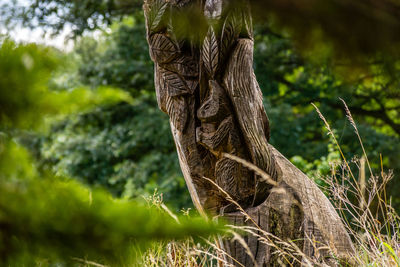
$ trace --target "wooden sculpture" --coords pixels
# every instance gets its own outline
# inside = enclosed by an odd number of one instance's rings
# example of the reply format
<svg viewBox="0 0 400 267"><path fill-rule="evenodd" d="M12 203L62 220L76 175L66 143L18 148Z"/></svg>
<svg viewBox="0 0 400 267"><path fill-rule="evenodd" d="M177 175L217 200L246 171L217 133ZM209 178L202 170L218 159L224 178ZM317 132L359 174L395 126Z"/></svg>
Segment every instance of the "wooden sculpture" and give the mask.
<svg viewBox="0 0 400 267"><path fill-rule="evenodd" d="M272 234L283 240L295 240L295 244L309 257L319 261L329 263L329 252L322 247L329 245L338 257L348 257L354 250L350 239L335 209L315 184L268 143L270 132L268 118L263 106L262 95L253 71L253 33L251 16L248 3L240 0L147 0L144 5L150 54L155 66L155 86L159 108L170 117L170 123L177 150L181 168L194 204L200 212L207 211L215 215L220 214L235 224L254 226L252 221L256 222L261 230ZM238 241L224 240L220 244L229 255L245 266L278 266L281 261L270 246L255 236L244 236L252 256ZM226 154L235 156L253 164L266 173L273 182L267 180ZM226 197L221 189L227 193L251 216L252 220L247 220ZM289 264L300 265L301 257ZM232 264L239 264L227 257Z"/></svg>

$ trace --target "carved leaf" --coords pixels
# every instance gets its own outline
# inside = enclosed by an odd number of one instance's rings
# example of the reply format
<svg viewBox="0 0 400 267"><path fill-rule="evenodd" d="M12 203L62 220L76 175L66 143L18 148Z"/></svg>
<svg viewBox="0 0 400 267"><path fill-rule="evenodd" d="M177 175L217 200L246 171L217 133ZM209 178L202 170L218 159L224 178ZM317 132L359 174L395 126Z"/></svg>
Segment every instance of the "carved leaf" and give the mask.
<svg viewBox="0 0 400 267"><path fill-rule="evenodd" d="M153 2L149 3L149 9L148 7L145 13L147 20L147 26L149 31L152 32L156 31L156 30L160 23L163 16L168 5L168 1L162 0L156 0Z"/></svg>
<svg viewBox="0 0 400 267"><path fill-rule="evenodd" d="M244 190L246 188L238 188L241 173L237 171L237 163L227 158L224 158L217 161L216 166L215 173L216 179L216 183L237 201L240 194L240 189Z"/></svg>
<svg viewBox="0 0 400 267"><path fill-rule="evenodd" d="M168 96L166 100L166 104L167 112L170 117L171 122L178 131L183 132L185 128L187 122L188 116L187 111L188 113L188 109L186 103L185 98L181 97L170 97Z"/></svg>
<svg viewBox="0 0 400 267"><path fill-rule="evenodd" d="M199 73L198 66L198 64L190 57L182 55L177 58L173 61L167 64L162 65L164 68L173 72L179 73L181 75L185 77L197 77Z"/></svg>
<svg viewBox="0 0 400 267"><path fill-rule="evenodd" d="M242 26L242 21L241 16L238 15L237 12L232 11L226 18L223 25L222 29L221 40L221 60L224 60L229 53L232 46L235 41L236 41L240 34Z"/></svg>
<svg viewBox="0 0 400 267"><path fill-rule="evenodd" d="M150 38L149 42L150 44L150 53L152 60L158 63L167 63L174 59L179 51L179 50L173 42L167 37L163 34L153 34Z"/></svg>
<svg viewBox="0 0 400 267"><path fill-rule="evenodd" d="M167 93L169 97L179 96L190 93L190 91L186 84L186 82L176 73L163 69L162 74L165 81L167 85Z"/></svg>
<svg viewBox="0 0 400 267"><path fill-rule="evenodd" d="M193 94L197 87L199 83L197 80L186 80L186 82L188 86L190 93Z"/></svg>
<svg viewBox="0 0 400 267"><path fill-rule="evenodd" d="M219 55L218 46L217 40L213 29L214 28L210 27L203 44L202 51L202 59L205 67L207 71L211 77L214 77L216 70L218 66Z"/></svg>

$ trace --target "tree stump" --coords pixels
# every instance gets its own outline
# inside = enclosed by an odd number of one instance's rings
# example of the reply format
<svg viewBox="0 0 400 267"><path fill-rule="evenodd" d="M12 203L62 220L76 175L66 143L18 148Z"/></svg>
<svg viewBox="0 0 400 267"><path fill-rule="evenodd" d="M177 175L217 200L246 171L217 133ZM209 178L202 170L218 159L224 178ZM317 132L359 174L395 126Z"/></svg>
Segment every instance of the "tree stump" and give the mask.
<svg viewBox="0 0 400 267"><path fill-rule="evenodd" d="M170 116L170 123L177 150L181 168L193 202L201 213L221 214L236 225L258 226L260 232L270 233L284 241L292 240L303 254L315 260L323 261L329 254L322 246L329 245L338 257L346 257L354 251L350 238L332 205L315 184L268 143L270 133L269 121L263 106L262 95L253 71L253 35L251 14L247 1L207 0L146 0L144 6L150 55L155 64L155 86L159 108ZM243 237L248 249L237 241L224 240L220 243L230 256L226 258L233 264L248 266L302 265L306 259L300 255L286 263L284 257L273 251L278 248L267 244L255 236L248 235ZM227 154L251 163L270 176L267 180ZM225 195L227 194L242 207L252 219L245 218Z"/></svg>

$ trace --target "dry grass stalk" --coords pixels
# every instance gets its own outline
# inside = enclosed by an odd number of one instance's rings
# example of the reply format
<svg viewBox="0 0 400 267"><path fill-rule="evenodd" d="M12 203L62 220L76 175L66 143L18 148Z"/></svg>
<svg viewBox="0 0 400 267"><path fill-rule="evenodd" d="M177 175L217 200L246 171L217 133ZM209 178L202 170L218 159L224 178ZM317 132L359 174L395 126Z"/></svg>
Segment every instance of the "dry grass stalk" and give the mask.
<svg viewBox="0 0 400 267"><path fill-rule="evenodd" d="M346 104L345 111L350 122L353 127L362 147L363 153L361 160L352 160L349 164L329 124L317 107L314 105L318 114L325 124L327 129L342 157L342 162L338 164L332 164L332 175L322 178L327 185L324 189L328 191L338 210L341 215L345 225L352 236L357 248L357 252L351 262L352 266L400 266L400 218L387 199L385 188L388 183L393 177L393 172L385 173L381 167L380 175L374 175L355 122ZM261 242L269 245L280 258L282 266L292 266L290 259L305 266L328 266L324 263L317 262L312 258L306 256L293 240L283 240L261 229L250 215L226 192L212 180L204 177L224 194L227 200L236 206L238 210L254 226L241 226L229 225L231 235L240 243L245 245L239 232L244 232L255 237ZM150 256L146 258L159 263L167 257L171 257L168 266L217 266L216 260L227 266L233 266L220 255L229 255L209 240L205 240L206 245L201 246L192 240L188 240L180 243L173 242L175 256L157 255ZM244 166L252 170L271 184L276 185L270 176L254 165L230 154L223 154L223 156L239 162ZM350 164L354 164L361 172L360 177L366 182L361 182L355 178ZM362 173L363 166L362 158L366 161L371 175L368 180ZM329 250L334 259L335 251L327 244L323 246L315 246L316 250ZM377 211L375 215L372 210L372 203L377 203ZM148 261L142 266L159 266ZM337 260L338 266L344 266ZM254 259L249 249L250 256ZM297 259L301 256L301 262ZM170 210L165 211L172 214ZM233 259L240 266L242 265Z"/></svg>

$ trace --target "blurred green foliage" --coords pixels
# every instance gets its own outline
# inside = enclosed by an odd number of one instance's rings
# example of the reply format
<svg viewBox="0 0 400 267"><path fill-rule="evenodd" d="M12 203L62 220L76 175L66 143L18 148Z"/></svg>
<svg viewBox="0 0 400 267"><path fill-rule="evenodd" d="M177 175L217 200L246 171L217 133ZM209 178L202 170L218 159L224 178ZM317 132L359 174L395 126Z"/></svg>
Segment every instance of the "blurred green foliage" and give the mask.
<svg viewBox="0 0 400 267"><path fill-rule="evenodd" d="M91 184L104 186L111 190L116 196L122 196L130 198L151 195L156 188L164 195L164 200L168 203L172 203L179 207L188 204L188 197L182 175L176 158L176 154L167 119L155 108L156 104L152 99L137 98L134 106L123 103L111 106L98 108L92 111L72 117L67 120L53 125L51 133L46 137L42 139L40 150L43 162L57 173L72 176Z"/></svg>
<svg viewBox="0 0 400 267"><path fill-rule="evenodd" d="M87 88L71 88L67 91L54 91L49 89L48 82L53 71L62 59L57 56L57 52L49 48L39 47L34 44L30 44L23 46L17 46L12 41L4 40L0 45L0 72L4 75L0 82L0 117L1 129L15 127L28 129L34 127L36 129L41 122L40 118L46 114L66 114L92 108L100 104L110 104L123 101L130 102L133 100L128 93L117 89L102 87L94 91Z"/></svg>
<svg viewBox="0 0 400 267"><path fill-rule="evenodd" d="M175 218L154 205L113 198L105 189L91 189L63 175L56 176L37 162L21 143L31 139L32 131L39 129L38 125L62 121L59 116L82 110L86 112L91 107L99 105L106 106L118 104L126 107L135 103L128 93L117 89L101 88L94 90L82 88L59 91L50 90L49 82L50 74L57 66L56 51L35 45L18 45L8 40L3 40L0 44L0 87L2 106L0 112L0 265L9 266L54 266L51 264L71 264L78 259L94 261L114 266L125 264L133 264L137 253L155 240L181 239L190 236L205 236L221 232L222 226L198 218L181 217Z"/></svg>
<svg viewBox="0 0 400 267"><path fill-rule="evenodd" d="M2 127L25 127L34 125L37 121L38 111L45 111L52 108L52 104L42 101L42 97L48 91L45 81L49 79L52 70L56 64L55 57L51 55L52 51L46 48L37 50L37 46L33 44L22 47L16 47L13 42L6 40L0 44L0 72L3 77L0 81L0 88L3 88L0 92L0 122ZM29 85L29 90L24 89ZM30 125L23 125L26 123Z"/></svg>
<svg viewBox="0 0 400 267"><path fill-rule="evenodd" d="M24 1L12 0L14 1L2 1L0 8L0 21L13 27L21 23L32 28L40 27L48 29L58 33L63 30L66 25L72 26L72 33L75 37L82 34L86 30L94 30L111 24L115 19L119 19L124 15L131 14L135 11L140 9L143 3L138 0L74 0L70 1L58 0L46 0Z"/></svg>
<svg viewBox="0 0 400 267"><path fill-rule="evenodd" d="M42 168L50 169L59 175L68 175L90 184L107 188L116 196L135 198L153 194L155 188L163 195L165 202L177 208L192 206L179 166L167 116L158 110L153 86L153 67L148 54L143 17L141 15L113 25L111 34L104 32L100 42L88 37L83 38L78 44L65 63L68 67L54 74L51 84L54 91L61 92L70 91L71 80L75 80L74 86L90 86L96 93L98 86L118 87L134 99L129 103L120 103L101 105L87 112L82 112L53 123L49 133L35 138L24 138L24 143L28 145L41 163Z"/></svg>
<svg viewBox="0 0 400 267"><path fill-rule="evenodd" d="M339 98L345 99L357 122L369 152L375 158L381 153L392 158L393 167L399 164L391 155L398 152L391 146L397 143L400 133L397 128L400 99L398 99L398 78L386 74L377 66L377 73L366 76L362 75L352 82L344 79L332 71L329 64L317 65L306 61L297 54L289 39L270 34L264 35L260 34L256 37L255 60L255 69L257 77L266 99L267 110L270 110L273 130L272 140L279 148L286 149L289 155L297 155L299 150L305 152L305 157L310 160L326 153L327 149L328 138L323 130L323 124L316 114L310 103L315 103L332 124L332 128L336 128L342 144L346 147L345 151L357 153L360 148L352 127L346 120L344 108ZM284 113L285 121L272 118L281 117ZM287 144L287 140L292 140L296 143ZM263 28L259 27L258 32L262 33ZM280 124L276 125L277 120Z"/></svg>
<svg viewBox="0 0 400 267"><path fill-rule="evenodd" d="M0 262L13 264L26 264L31 267L39 258L48 262L71 261L71 257L84 258L117 266L122 263L126 264L135 260L134 248L144 249L153 240L179 239L192 235L206 235L217 233L221 228L198 219L180 218L179 224L169 215L153 207L133 202L112 199L109 194L99 190L90 190L71 180L61 180L50 177L36 177L13 180L6 179L3 175L0 184ZM16 152L15 148L10 150L14 157ZM21 162L25 159L17 158Z"/></svg>
<svg viewBox="0 0 400 267"><path fill-rule="evenodd" d="M145 38L145 32L144 19L142 13L138 13L134 16L125 18L121 22L115 23L110 26L109 31L103 31L100 40L89 37L83 37L80 41L76 43L75 51L80 56L79 73L79 78L83 84L88 84L94 87L102 85L111 85L125 90L134 95L138 95L143 91L153 92L153 64L148 54L147 42Z"/></svg>

